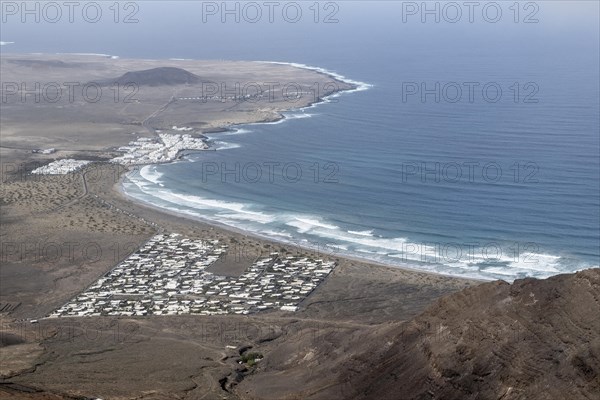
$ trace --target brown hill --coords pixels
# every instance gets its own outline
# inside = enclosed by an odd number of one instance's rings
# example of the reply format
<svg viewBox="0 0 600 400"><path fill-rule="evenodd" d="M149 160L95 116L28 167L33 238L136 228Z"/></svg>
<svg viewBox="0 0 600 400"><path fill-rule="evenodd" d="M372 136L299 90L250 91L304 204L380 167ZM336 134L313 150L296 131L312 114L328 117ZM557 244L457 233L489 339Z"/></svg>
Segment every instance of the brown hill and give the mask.
<svg viewBox="0 0 600 400"><path fill-rule="evenodd" d="M184 69L173 67L159 67L146 70L134 71L127 72L118 78L105 80L100 84L109 85L117 84L121 85L134 84L138 86L167 86L187 84L195 84L201 82L200 77Z"/></svg>
<svg viewBox="0 0 600 400"><path fill-rule="evenodd" d="M266 357L261 373L247 378L239 385L237 393L246 398L390 399L398 400L420 399L596 399L600 393L600 269L592 269L572 274L556 276L545 280L527 279L515 281L512 285L501 281L482 284L445 297L435 302L422 314L408 322L383 325L344 335L339 332L325 332L317 338L298 338L293 349L284 343L274 348Z"/></svg>

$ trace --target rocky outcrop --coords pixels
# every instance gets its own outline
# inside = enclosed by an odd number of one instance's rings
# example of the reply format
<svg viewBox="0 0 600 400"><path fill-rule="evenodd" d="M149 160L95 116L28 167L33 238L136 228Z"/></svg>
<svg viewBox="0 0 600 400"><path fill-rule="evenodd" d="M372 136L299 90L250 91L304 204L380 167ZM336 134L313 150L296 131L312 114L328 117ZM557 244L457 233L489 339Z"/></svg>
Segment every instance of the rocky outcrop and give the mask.
<svg viewBox="0 0 600 400"><path fill-rule="evenodd" d="M518 280L511 285L504 282L493 282L467 289L439 300L418 317L396 330L392 328L379 343L353 358L339 378L352 390L346 397L356 399L590 399L600 395L600 269L592 269L573 274L556 276L545 280L528 279Z"/></svg>
<svg viewBox="0 0 600 400"><path fill-rule="evenodd" d="M118 78L106 80L100 84L111 85L117 84L122 85L151 86L168 86L188 84L195 84L201 82L200 77L184 69L173 67L159 67L146 70L127 72Z"/></svg>
<svg viewBox="0 0 600 400"><path fill-rule="evenodd" d="M322 330L313 336L302 334L273 342L270 349L263 349L266 358L255 375L246 378L239 386L237 393L241 398L282 399L334 399L355 400L496 399L596 399L600 393L600 269L591 269L573 274L555 276L545 280L523 279L510 284L500 281L481 284L438 299L422 313L408 321L379 324L367 328Z"/></svg>

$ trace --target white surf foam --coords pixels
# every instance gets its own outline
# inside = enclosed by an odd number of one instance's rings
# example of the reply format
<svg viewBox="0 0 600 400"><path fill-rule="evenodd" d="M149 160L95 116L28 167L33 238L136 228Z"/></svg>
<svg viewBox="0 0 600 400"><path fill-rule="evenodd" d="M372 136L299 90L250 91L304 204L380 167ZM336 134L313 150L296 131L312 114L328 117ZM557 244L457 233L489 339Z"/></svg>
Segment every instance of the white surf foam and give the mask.
<svg viewBox="0 0 600 400"><path fill-rule="evenodd" d="M139 175L144 179L155 184L162 184L161 179L162 178L164 174L158 171L157 167L153 165L147 165L142 167L139 171Z"/></svg>
<svg viewBox="0 0 600 400"><path fill-rule="evenodd" d="M373 237L373 230L357 231L348 230L347 232L351 234L362 236L366 236Z"/></svg>
<svg viewBox="0 0 600 400"><path fill-rule="evenodd" d="M302 243L307 246L316 242L333 246L342 254L353 255L375 261L406 266L442 274L482 279L503 279L509 281L524 277L544 278L564 272L573 272L574 268L580 269L593 267L586 265L571 265L560 256L541 252L522 254L515 256L511 255L509 246L500 247L502 251L498 254L492 254L484 248L463 247L460 254L451 249L445 248L442 244L413 242L401 237L387 238L375 235L373 230L361 230L343 229L325 218L310 214L270 213L262 211L254 205L246 203L217 200L194 195L180 194L158 187L162 175L149 166L143 167L139 175L130 179L142 194L132 196L151 203L160 200L161 206L176 212L181 212L243 229L287 243Z"/></svg>
<svg viewBox="0 0 600 400"><path fill-rule="evenodd" d="M246 221L255 223L266 224L274 222L275 217L261 212L250 210L251 206L247 204L210 199L198 196L175 193L167 189L158 188L154 185L150 185L134 180L134 182L141 191L151 199L153 197L174 205L187 207L194 209L208 210L213 211L213 216L230 220ZM146 179L144 175L149 177L148 181L152 182L150 179L156 179L152 174L144 173L139 175ZM175 209L180 211L180 208Z"/></svg>
<svg viewBox="0 0 600 400"><path fill-rule="evenodd" d="M225 150L239 148L242 146L240 144L227 142L219 141L215 141L214 143L213 141L214 149L217 150Z"/></svg>
<svg viewBox="0 0 600 400"><path fill-rule="evenodd" d="M329 224L323 222L317 218L306 216L296 216L285 224L296 228L299 233L308 233L312 232L317 228L323 228L329 230L339 230L339 227Z"/></svg>
<svg viewBox="0 0 600 400"><path fill-rule="evenodd" d="M297 119L301 119L310 118L318 114L304 113L293 113L285 112L284 115L286 119L291 119L289 120Z"/></svg>
<svg viewBox="0 0 600 400"><path fill-rule="evenodd" d="M272 223L276 218L270 215L259 212L254 212L246 210L236 213L220 213L216 216L223 218L230 220L235 220L252 222L256 223L265 224Z"/></svg>
<svg viewBox="0 0 600 400"><path fill-rule="evenodd" d="M258 62L273 64L283 65L287 65L298 68L306 69L325 74L334 78L337 80L356 86L356 89L350 90L346 92L362 91L367 90L374 86L368 83L355 80L345 77L345 76L333 71L325 69L326 68L312 66L300 63L288 62L266 61L260 61ZM332 96L338 94L339 92L332 95Z"/></svg>
<svg viewBox="0 0 600 400"><path fill-rule="evenodd" d="M262 230L261 233L268 236L274 236L283 237L288 239L292 239L293 237L290 233L278 231L270 230Z"/></svg>
<svg viewBox="0 0 600 400"><path fill-rule="evenodd" d="M250 133L252 132L252 130L243 128L235 128L233 131L225 133L224 135L238 135Z"/></svg>

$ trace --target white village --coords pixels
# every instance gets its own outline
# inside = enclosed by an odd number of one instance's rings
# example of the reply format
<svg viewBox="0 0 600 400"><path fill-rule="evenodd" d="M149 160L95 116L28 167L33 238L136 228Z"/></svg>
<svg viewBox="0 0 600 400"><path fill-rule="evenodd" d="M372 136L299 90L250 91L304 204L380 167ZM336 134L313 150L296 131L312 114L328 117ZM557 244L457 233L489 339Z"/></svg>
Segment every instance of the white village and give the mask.
<svg viewBox="0 0 600 400"><path fill-rule="evenodd" d="M255 261L243 274L237 277L219 276L206 270L227 253L227 247L215 240L211 241L186 238L178 234L159 234L150 239L146 244L73 299L52 313L48 317L125 316L199 314L205 315L226 314L246 314L275 309L292 312L297 310L299 305L335 268L335 262L296 256L280 257L278 253L272 253Z"/></svg>
<svg viewBox="0 0 600 400"><path fill-rule="evenodd" d="M210 147L203 137L196 137L189 133L163 133L157 130L157 137L153 138L142 137L130 142L127 146L122 146L117 149L122 155L110 159L109 162L127 166L132 165L141 165L167 163L175 161L181 152L186 150L193 151L206 150ZM32 170L31 174L52 175L63 175L77 171L92 162L88 160L64 159L58 159L38 168ZM171 130L178 132L192 132L194 128L173 126ZM44 150L35 150L36 153L45 154L52 154L57 149L48 149Z"/></svg>
<svg viewBox="0 0 600 400"><path fill-rule="evenodd" d="M207 269L227 255L228 248L217 241L213 241L185 238L177 234L159 234L152 238L138 250L73 299L52 313L47 317L120 316L173 315L182 314L248 314L260 311L278 309L292 312L297 310L299 305L335 268L335 262L294 256L280 257L278 253L272 253L255 261L241 276L233 277L216 275ZM123 154L109 161L127 166L172 162L185 150L205 150L209 147L202 137L195 137L188 133L164 133L157 131L157 138L140 138L118 149ZM86 160L60 159L33 170L33 174L63 175L78 171L91 162ZM190 132L193 128L172 126L172 132Z"/></svg>
<svg viewBox="0 0 600 400"><path fill-rule="evenodd" d="M143 138L133 141L127 146L122 146L118 150L125 153L121 156L110 159L111 162L126 165L135 165L154 164L171 162L177 159L178 154L185 150L206 150L210 146L201 138L194 137L190 134L174 134L158 133L159 139ZM179 128L173 125L173 130L178 131L187 131L193 128Z"/></svg>
<svg viewBox="0 0 600 400"><path fill-rule="evenodd" d="M80 169L92 161L69 159L61 159L52 162L48 164L37 168L31 171L32 174L45 175L63 175L74 172Z"/></svg>

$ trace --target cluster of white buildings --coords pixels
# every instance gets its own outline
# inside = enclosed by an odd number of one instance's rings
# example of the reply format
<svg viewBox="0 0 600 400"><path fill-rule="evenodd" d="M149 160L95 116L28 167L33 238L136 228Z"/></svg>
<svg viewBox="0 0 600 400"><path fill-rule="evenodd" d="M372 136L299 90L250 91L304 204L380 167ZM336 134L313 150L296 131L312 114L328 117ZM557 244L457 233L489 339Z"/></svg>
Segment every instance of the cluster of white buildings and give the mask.
<svg viewBox="0 0 600 400"><path fill-rule="evenodd" d="M125 154L111 159L110 162L126 165L139 165L163 163L167 163L176 160L181 151L190 150L205 150L210 147L203 138L195 137L188 133L182 134L178 134L158 133L158 138L140 138L134 141L130 142L128 146L123 146L117 149ZM92 161L85 160L61 159L50 163L46 165L33 170L31 174L65 174L76 171ZM188 132L194 129L190 127L181 127L173 126L172 131ZM56 149L34 151L45 154L49 154Z"/></svg>
<svg viewBox="0 0 600 400"><path fill-rule="evenodd" d="M180 152L186 150L205 150L209 148L208 144L201 138L196 138L189 134L174 134L158 133L159 139L143 138L130 142L128 146L122 146L118 150L125 153L121 156L111 159L111 162L126 165L134 165L164 163L174 161ZM193 128L180 128L174 127L177 131L186 130L190 130Z"/></svg>
<svg viewBox="0 0 600 400"><path fill-rule="evenodd" d="M280 308L286 311L296 311L299 303L307 297L334 269L335 263L331 261L327 262L320 259L315 260L304 257L289 256L281 259L277 253L273 253L268 257L262 258L249 267L239 278L230 280L224 283L220 282L209 286L208 294L216 293L220 296L224 295L232 298L247 299L246 303L252 305L251 309L262 310L269 308Z"/></svg>
<svg viewBox="0 0 600 400"><path fill-rule="evenodd" d="M32 150L32 153L47 154L52 154L56 152L56 149L54 148L50 148L48 149L38 149Z"/></svg>
<svg viewBox="0 0 600 400"><path fill-rule="evenodd" d="M50 317L111 315L116 316L132 316L194 314L245 314L271 309L281 309L287 311L296 311L299 303L307 297L331 272L335 266L334 262L298 257L280 258L276 252L255 262L240 277L228 277L216 275L206 270L227 252L227 246L220 245L218 241L193 240L176 234L155 236L141 248L92 285L85 291L50 315Z"/></svg>
<svg viewBox="0 0 600 400"><path fill-rule="evenodd" d="M177 131L192 131L193 129L194 128L188 127L182 127L172 126L172 130Z"/></svg>
<svg viewBox="0 0 600 400"><path fill-rule="evenodd" d="M62 175L70 173L78 170L91 162L86 160L64 159L60 159L52 162L44 166L32 170L32 174L51 175Z"/></svg>

